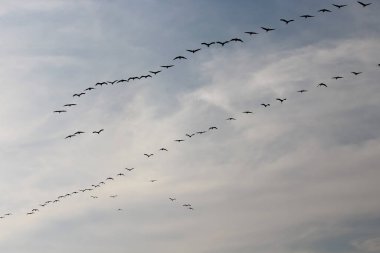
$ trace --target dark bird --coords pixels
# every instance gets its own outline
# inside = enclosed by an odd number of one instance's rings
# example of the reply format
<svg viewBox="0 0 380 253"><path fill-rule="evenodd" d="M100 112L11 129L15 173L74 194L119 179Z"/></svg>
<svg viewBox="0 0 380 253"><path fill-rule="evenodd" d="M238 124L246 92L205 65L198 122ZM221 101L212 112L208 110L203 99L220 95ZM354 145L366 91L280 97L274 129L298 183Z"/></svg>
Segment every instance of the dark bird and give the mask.
<svg viewBox="0 0 380 253"><path fill-rule="evenodd" d="M317 12L324 12L322 13L328 12L332 12L330 10L326 9L321 9Z"/></svg>
<svg viewBox="0 0 380 253"><path fill-rule="evenodd" d="M162 149L158 149L161 151L169 151L165 148L160 148Z"/></svg>
<svg viewBox="0 0 380 253"><path fill-rule="evenodd" d="M57 199L52 202L55 203L59 202L59 200Z"/></svg>
<svg viewBox="0 0 380 253"><path fill-rule="evenodd" d="M254 32L245 32L245 33L251 35L255 35L259 33Z"/></svg>
<svg viewBox="0 0 380 253"><path fill-rule="evenodd" d="M148 71L151 73L155 75L161 72L160 70L158 71Z"/></svg>
<svg viewBox="0 0 380 253"><path fill-rule="evenodd" d="M90 91L96 89L92 87L89 87L84 90L86 91Z"/></svg>
<svg viewBox="0 0 380 253"><path fill-rule="evenodd" d="M114 198L118 196L119 195L110 195L111 198Z"/></svg>
<svg viewBox="0 0 380 253"><path fill-rule="evenodd" d="M59 113L59 114L67 111L65 110L57 110L53 112L55 113Z"/></svg>
<svg viewBox="0 0 380 253"><path fill-rule="evenodd" d="M104 129L101 129L97 131L93 131L92 133L100 134L103 130L104 132Z"/></svg>
<svg viewBox="0 0 380 253"><path fill-rule="evenodd" d="M249 114L252 114L254 112L250 111L245 111L241 113Z"/></svg>
<svg viewBox="0 0 380 253"><path fill-rule="evenodd" d="M209 126L209 130L217 130L218 128L214 126L210 127Z"/></svg>
<svg viewBox="0 0 380 253"><path fill-rule="evenodd" d="M178 140L173 140L180 143L181 142L186 141L182 139L176 139Z"/></svg>
<svg viewBox="0 0 380 253"><path fill-rule="evenodd" d="M71 138L75 136L76 135L69 135L64 138L66 139Z"/></svg>
<svg viewBox="0 0 380 253"><path fill-rule="evenodd" d="M332 77L332 79L339 80L337 79L342 79L344 77L338 76L334 76L336 77Z"/></svg>
<svg viewBox="0 0 380 253"><path fill-rule="evenodd" d="M182 56L178 56L176 57L172 60L183 59L188 59L186 57Z"/></svg>
<svg viewBox="0 0 380 253"><path fill-rule="evenodd" d="M149 78L153 78L152 77L151 75L143 75L139 77L141 78L145 78L145 79L149 77Z"/></svg>
<svg viewBox="0 0 380 253"><path fill-rule="evenodd" d="M183 204L182 206L186 207L190 207L192 205L190 204Z"/></svg>
<svg viewBox="0 0 380 253"><path fill-rule="evenodd" d="M30 215L35 214L33 212L30 212L26 213L26 215Z"/></svg>
<svg viewBox="0 0 380 253"><path fill-rule="evenodd" d="M69 107L77 105L78 104L74 104L73 103L69 104L66 104L63 106L68 107Z"/></svg>
<svg viewBox="0 0 380 253"><path fill-rule="evenodd" d="M175 65L162 65L164 66L160 66L167 69L173 67Z"/></svg>
<svg viewBox="0 0 380 253"><path fill-rule="evenodd" d="M77 194L79 193L75 191L73 192L71 193L73 194Z"/></svg>
<svg viewBox="0 0 380 253"><path fill-rule="evenodd" d="M363 72L351 72L352 74L357 75L361 74Z"/></svg>
<svg viewBox="0 0 380 253"><path fill-rule="evenodd" d="M225 119L227 120L231 120L229 121L233 120L237 120L235 118L231 117L229 118Z"/></svg>
<svg viewBox="0 0 380 253"><path fill-rule="evenodd" d="M303 89L296 92L298 92L299 93L303 93L308 91Z"/></svg>
<svg viewBox="0 0 380 253"><path fill-rule="evenodd" d="M130 171L134 170L134 168L124 168L129 171Z"/></svg>
<svg viewBox="0 0 380 253"><path fill-rule="evenodd" d="M267 107L271 105L269 104L263 104L265 103L261 104L262 106Z"/></svg>
<svg viewBox="0 0 380 253"><path fill-rule="evenodd" d="M169 198L171 201L175 201L177 199L173 198Z"/></svg>
<svg viewBox="0 0 380 253"><path fill-rule="evenodd" d="M203 134L207 132L205 131L199 131L195 133L199 134Z"/></svg>
<svg viewBox="0 0 380 253"><path fill-rule="evenodd" d="M77 135L75 134L81 134L85 132L82 131L78 131L73 134Z"/></svg>
<svg viewBox="0 0 380 253"><path fill-rule="evenodd" d="M242 42L243 44L243 40L239 38L234 38L229 41L239 42Z"/></svg>
<svg viewBox="0 0 380 253"><path fill-rule="evenodd" d="M85 94L83 91L82 93L74 94L73 95L74 98L76 96L79 97Z"/></svg>
<svg viewBox="0 0 380 253"><path fill-rule="evenodd" d="M196 134L186 134L186 136L190 138Z"/></svg>
<svg viewBox="0 0 380 253"><path fill-rule="evenodd" d="M154 180L150 180L150 182L156 182L158 180L152 179Z"/></svg>
<svg viewBox="0 0 380 253"><path fill-rule="evenodd" d="M311 15L301 15L303 16L299 16L304 18L306 18L304 19L315 17Z"/></svg>
<svg viewBox="0 0 380 253"><path fill-rule="evenodd" d="M194 208L192 207L187 208L190 210L194 210Z"/></svg>
<svg viewBox="0 0 380 253"><path fill-rule="evenodd" d="M327 88L328 86L327 85L323 83L320 83L316 86L318 87L322 87L322 86Z"/></svg>
<svg viewBox="0 0 380 253"><path fill-rule="evenodd" d="M32 212L39 211L38 209L32 209Z"/></svg>
<svg viewBox="0 0 380 253"><path fill-rule="evenodd" d="M208 47L209 47L214 44L216 43L214 42L212 42L208 43L204 42L200 44L207 46Z"/></svg>
<svg viewBox="0 0 380 253"><path fill-rule="evenodd" d="M118 173L120 174L117 174L117 176L126 176L122 173Z"/></svg>
<svg viewBox="0 0 380 253"><path fill-rule="evenodd" d="M106 180L115 180L111 177L107 177L109 178L106 178Z"/></svg>
<svg viewBox="0 0 380 253"><path fill-rule="evenodd" d="M280 98L276 98L276 100L281 102L281 104L286 100L288 100L286 98L282 99Z"/></svg>
<svg viewBox="0 0 380 253"><path fill-rule="evenodd" d="M13 214L11 213L8 213L4 214L4 216L9 216Z"/></svg>
<svg viewBox="0 0 380 253"><path fill-rule="evenodd" d="M284 19L281 19L279 20L285 23L288 24L291 22L295 22L294 21L293 19L288 20Z"/></svg>
<svg viewBox="0 0 380 253"><path fill-rule="evenodd" d="M222 45L220 46L223 46L231 41L227 41L223 42L218 41L218 42L215 43Z"/></svg>
<svg viewBox="0 0 380 253"><path fill-rule="evenodd" d="M155 154L145 154L147 153L143 154L148 157L148 158L154 155Z"/></svg>
<svg viewBox="0 0 380 253"><path fill-rule="evenodd" d="M334 6L340 9L341 8L346 6L348 5L343 5L331 4Z"/></svg>
<svg viewBox="0 0 380 253"><path fill-rule="evenodd" d="M199 49L189 50L185 50L192 53L194 53L192 54L196 53L196 52L201 50L201 48L197 48Z"/></svg>
<svg viewBox="0 0 380 253"><path fill-rule="evenodd" d="M267 32L276 30L272 28L260 27Z"/></svg>
<svg viewBox="0 0 380 253"><path fill-rule="evenodd" d="M117 83L128 82L128 81L124 79L121 79L117 81Z"/></svg>
<svg viewBox="0 0 380 253"><path fill-rule="evenodd" d="M100 184L98 185L103 184L104 185L106 183L102 181L98 183ZM113 180L113 179L112 178L112 180Z"/></svg>
<svg viewBox="0 0 380 253"><path fill-rule="evenodd" d="M358 1L357 2L363 7L365 7L370 5L373 3L365 3Z"/></svg>
<svg viewBox="0 0 380 253"><path fill-rule="evenodd" d="M112 85L116 83L118 80L113 80L115 81L107 81L107 83L112 84Z"/></svg>
<svg viewBox="0 0 380 253"><path fill-rule="evenodd" d="M99 82L94 85L96 86L101 86L107 84L106 82Z"/></svg>

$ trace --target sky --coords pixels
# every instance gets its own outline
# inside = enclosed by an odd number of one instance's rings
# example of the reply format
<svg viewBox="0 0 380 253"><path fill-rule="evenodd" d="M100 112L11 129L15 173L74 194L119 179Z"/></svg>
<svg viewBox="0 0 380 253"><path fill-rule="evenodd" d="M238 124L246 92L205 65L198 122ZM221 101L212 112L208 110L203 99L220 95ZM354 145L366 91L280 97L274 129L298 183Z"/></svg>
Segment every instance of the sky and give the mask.
<svg viewBox="0 0 380 253"><path fill-rule="evenodd" d="M0 12L0 100L3 105L0 112L0 253L71 252L128 252L269 253L380 253L379 153L380 95L379 79L380 71L380 4L375 0L366 8L351 0L318 1L310 0L191 0L126 0L94 1L3 0ZM107 82L150 74L152 78L98 86L96 82ZM244 41L206 47L201 42L225 41L238 37ZM39 205L74 191L80 192L43 206ZM72 97L89 87L96 88L79 97ZM295 19L288 26L279 19ZM78 130L86 133L66 138ZM260 27L272 27L274 31L266 32ZM331 4L346 4L339 10ZM316 16L309 19L300 18L305 14ZM201 48L194 54L185 50ZM159 66L175 64L167 70ZM287 98L282 104L275 98ZM172 60L181 55L188 59ZM324 8L332 13L317 12ZM156 76L148 72L160 70ZM58 115L55 110L67 110ZM259 34L250 36L248 30ZM200 131L206 133L187 136ZM322 82L328 87L317 87ZM104 128L100 134L92 133ZM190 204L193 210L182 205ZM334 76L344 77L335 81ZM102 180L105 184L95 187ZM155 154L149 158L143 154Z"/></svg>

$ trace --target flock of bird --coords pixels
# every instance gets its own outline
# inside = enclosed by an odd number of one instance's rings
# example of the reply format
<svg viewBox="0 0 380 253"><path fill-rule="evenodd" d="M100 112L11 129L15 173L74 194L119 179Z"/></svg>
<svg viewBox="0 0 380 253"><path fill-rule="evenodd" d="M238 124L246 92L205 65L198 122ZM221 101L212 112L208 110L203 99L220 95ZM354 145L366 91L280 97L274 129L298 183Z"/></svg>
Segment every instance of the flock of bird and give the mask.
<svg viewBox="0 0 380 253"><path fill-rule="evenodd" d="M125 172L131 172L136 168L125 168L123 172L118 172L115 176L110 176L93 184L90 186L82 188L66 193L60 195L55 198L40 203L38 208L35 207L26 212L26 215L32 215L38 213L40 208L46 208L47 206L56 204L66 198L72 197L78 194L89 192L93 192L105 185L115 181L115 178L125 177ZM142 79L151 78L161 72L163 70L149 71L150 74L130 77L126 79L95 83L95 86L99 86L120 83L129 82ZM192 138L197 135L202 135L219 129L215 126L210 126L207 130L204 129L184 134L182 138L175 139L174 141L179 143L184 142L188 139ZM238 42L243 43L243 40L239 38L234 38L226 41L205 42L201 43L207 47L217 44L224 45L231 42ZM289 98L274 98L274 102L280 105L287 101ZM86 133L83 131L76 131L76 132L65 137L67 139ZM195 210L191 203L186 202L181 205L189 210ZM315 85L316 88L328 88L328 84L322 82ZM268 101L259 105L266 109L271 106L272 101ZM349 75L357 76L362 74L362 71L351 71ZM358 1L356 2L364 8L372 4ZM293 19L282 19L280 20L286 24L296 21ZM189 49L187 51L193 54L201 50L201 48ZM156 154L154 153L148 152L143 154L147 158L151 158ZM12 215L10 211L0 216L0 220ZM86 92L81 92L73 94L73 97L80 97L86 94ZM169 152L168 147L162 147L156 150L162 152ZM267 32L274 31L276 28L260 27ZM175 60L186 60L186 56L178 56L172 59ZM64 108L67 108L78 105L75 103L64 104ZM335 76L331 78L336 81L345 78L344 76ZM306 89L296 90L297 93L302 94L310 91ZM241 114L254 114L254 112L250 110L243 110ZM333 6L339 9L348 6L345 4L343 5L333 4ZM228 121L232 121L237 120L237 116L225 118ZM328 9L321 9L317 12L323 13L332 11ZM95 134L99 134L105 130L103 129L97 130L91 132ZM305 19L315 17L311 15L302 15L301 17ZM174 196L167 199L171 202L178 201ZM167 69L172 67L175 65L164 65L160 67ZM60 114L66 112L65 110L57 110L53 112ZM250 31L252 32L244 32L251 36L259 33ZM87 91L95 90L95 87L89 87L84 90ZM152 183L157 182L157 179L151 179L147 182ZM90 198L95 199L100 198L96 195L90 195ZM110 198L114 198L118 197L117 193L109 196ZM118 208L118 212L124 209Z"/></svg>

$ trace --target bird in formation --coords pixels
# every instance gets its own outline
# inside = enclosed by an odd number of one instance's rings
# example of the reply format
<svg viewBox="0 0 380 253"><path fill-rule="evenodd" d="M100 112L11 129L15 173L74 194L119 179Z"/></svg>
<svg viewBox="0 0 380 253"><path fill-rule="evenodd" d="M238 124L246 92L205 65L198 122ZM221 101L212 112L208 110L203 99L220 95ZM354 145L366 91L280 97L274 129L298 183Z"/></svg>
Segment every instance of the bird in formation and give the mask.
<svg viewBox="0 0 380 253"><path fill-rule="evenodd" d="M362 7L366 7L372 4L373 3L364 3L360 1L357 1L357 3L359 3Z"/></svg>
<svg viewBox="0 0 380 253"><path fill-rule="evenodd" d="M285 23L288 24L291 22L293 22L296 21L292 19L288 20L284 19L281 19L279 20Z"/></svg>
<svg viewBox="0 0 380 253"><path fill-rule="evenodd" d="M101 129L97 131L93 131L92 133L100 134L103 130L104 132L104 129Z"/></svg>

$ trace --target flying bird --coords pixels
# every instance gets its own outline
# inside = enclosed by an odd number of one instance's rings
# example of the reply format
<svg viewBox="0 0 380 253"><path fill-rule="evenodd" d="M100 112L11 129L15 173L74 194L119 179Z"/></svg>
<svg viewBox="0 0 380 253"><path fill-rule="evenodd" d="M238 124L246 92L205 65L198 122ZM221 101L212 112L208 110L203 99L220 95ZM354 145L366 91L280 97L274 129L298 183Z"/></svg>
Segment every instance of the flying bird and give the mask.
<svg viewBox="0 0 380 253"><path fill-rule="evenodd" d="M148 157L148 158L154 155L155 154L145 154L147 153L143 154Z"/></svg>
<svg viewBox="0 0 380 253"><path fill-rule="evenodd" d="M99 82L94 85L96 86L100 86L105 85L108 83L104 82Z"/></svg>
<svg viewBox="0 0 380 253"><path fill-rule="evenodd" d="M276 29L264 27L260 27L267 32L273 31Z"/></svg>
<svg viewBox="0 0 380 253"><path fill-rule="evenodd" d="M167 69L173 67L175 65L162 65L164 66L160 66Z"/></svg>
<svg viewBox="0 0 380 253"><path fill-rule="evenodd" d="M186 136L190 138L196 134L186 134Z"/></svg>
<svg viewBox="0 0 380 253"><path fill-rule="evenodd" d="M318 87L322 87L322 86L327 88L328 86L327 85L323 83L320 83L316 86Z"/></svg>
<svg viewBox="0 0 380 253"><path fill-rule="evenodd" d="M260 104L265 107L267 107L271 105L269 104L262 103L264 104Z"/></svg>
<svg viewBox="0 0 380 253"><path fill-rule="evenodd" d="M57 110L53 112L55 113L59 113L59 114L67 111L65 110Z"/></svg>
<svg viewBox="0 0 380 253"><path fill-rule="evenodd" d="M73 95L74 98L76 96L79 97L85 94L84 92L80 92L82 93L74 94Z"/></svg>
<svg viewBox="0 0 380 253"><path fill-rule="evenodd" d="M183 59L188 59L186 57L182 56L178 56L176 57L172 60Z"/></svg>
<svg viewBox="0 0 380 253"><path fill-rule="evenodd" d="M341 8L346 6L348 5L343 5L331 4L334 6L340 9Z"/></svg>
<svg viewBox="0 0 380 253"><path fill-rule="evenodd" d="M173 198L169 198L171 201L175 201L177 199Z"/></svg>
<svg viewBox="0 0 380 253"><path fill-rule="evenodd" d="M111 198L114 198L118 196L119 195L110 195Z"/></svg>
<svg viewBox="0 0 380 253"><path fill-rule="evenodd" d="M75 136L76 135L69 135L64 138L66 139L71 138Z"/></svg>
<svg viewBox="0 0 380 253"><path fill-rule="evenodd" d="M162 149L158 149L161 151L169 151L165 148L160 148Z"/></svg>
<svg viewBox="0 0 380 253"><path fill-rule="evenodd" d="M251 35L255 35L259 33L254 32L245 32L245 33Z"/></svg>
<svg viewBox="0 0 380 253"><path fill-rule="evenodd" d="M154 180L150 180L150 182L156 182L158 180L152 179Z"/></svg>
<svg viewBox="0 0 380 253"><path fill-rule="evenodd" d="M103 130L104 132L104 129L101 129L97 131L93 131L92 133L100 134Z"/></svg>
<svg viewBox="0 0 380 253"><path fill-rule="evenodd" d="M204 42L200 44L207 46L208 47L209 47L214 44L216 43L214 42L212 42L208 43Z"/></svg>
<svg viewBox="0 0 380 253"><path fill-rule="evenodd" d="M231 120L229 121L233 120L237 120L235 118L231 117L229 118L225 119L227 120Z"/></svg>
<svg viewBox="0 0 380 253"><path fill-rule="evenodd" d="M124 168L129 171L130 171L134 170L134 168Z"/></svg>
<svg viewBox="0 0 380 253"><path fill-rule="evenodd" d="M117 176L126 176L122 173L118 173L120 174L117 174Z"/></svg>
<svg viewBox="0 0 380 253"><path fill-rule="evenodd" d="M151 73L155 75L161 72L162 71L148 71Z"/></svg>
<svg viewBox="0 0 380 253"><path fill-rule="evenodd" d="M209 126L209 130L217 130L218 128L214 126L210 127Z"/></svg>
<svg viewBox="0 0 380 253"><path fill-rule="evenodd" d="M339 80L337 79L342 79L344 77L338 76L334 76L336 77L332 77L332 79Z"/></svg>
<svg viewBox="0 0 380 253"><path fill-rule="evenodd" d="M180 143L181 142L186 141L182 139L175 139L177 140L173 140Z"/></svg>
<svg viewBox="0 0 380 253"><path fill-rule="evenodd" d="M243 40L239 38L234 38L229 41L239 42L242 42L243 44Z"/></svg>
<svg viewBox="0 0 380 253"><path fill-rule="evenodd" d="M306 18L304 19L315 17L311 15L301 15L300 17Z"/></svg>
<svg viewBox="0 0 380 253"><path fill-rule="evenodd" d="M301 93L307 92L307 90L303 89L296 92Z"/></svg>
<svg viewBox="0 0 380 253"><path fill-rule="evenodd" d="M35 213L33 212L30 212L26 213L26 215L31 215Z"/></svg>
<svg viewBox="0 0 380 253"><path fill-rule="evenodd" d="M281 102L281 104L288 99L285 98L283 99L280 98L276 98L276 100Z"/></svg>
<svg viewBox="0 0 380 253"><path fill-rule="evenodd" d="M69 107L77 105L77 104L72 103L70 104L66 104L63 106L68 107Z"/></svg>
<svg viewBox="0 0 380 253"><path fill-rule="evenodd" d="M363 72L351 72L352 74L357 75L361 74Z"/></svg>
<svg viewBox="0 0 380 253"><path fill-rule="evenodd" d="M364 3L360 1L356 1L363 7L365 7L370 5L373 3Z"/></svg>
<svg viewBox="0 0 380 253"><path fill-rule="evenodd" d="M330 10L326 9L321 9L317 12L322 12L323 13L328 12L332 12Z"/></svg>
<svg viewBox="0 0 380 253"><path fill-rule="evenodd" d="M77 135L75 134L81 134L85 132L82 131L78 131L73 134Z"/></svg>
<svg viewBox="0 0 380 253"><path fill-rule="evenodd" d="M222 45L220 46L223 46L231 41L227 41L223 42L218 41L218 42L215 43Z"/></svg>
<svg viewBox="0 0 380 253"><path fill-rule="evenodd" d="M279 20L285 23L288 24L291 22L295 22L294 21L293 19L288 20L284 19L281 19Z"/></svg>
<svg viewBox="0 0 380 253"><path fill-rule="evenodd" d="M195 133L199 134L203 134L207 132L205 131L199 131Z"/></svg>
<svg viewBox="0 0 380 253"><path fill-rule="evenodd" d="M118 81L119 80L115 80L113 81L107 81L107 83L112 84L112 85Z"/></svg>
<svg viewBox="0 0 380 253"><path fill-rule="evenodd" d="M193 53L193 54L202 49L200 48L192 50L185 50L192 53Z"/></svg>
<svg viewBox="0 0 380 253"><path fill-rule="evenodd" d="M107 177L109 178L106 178L106 180L115 180L111 177Z"/></svg>

